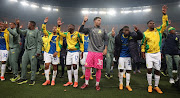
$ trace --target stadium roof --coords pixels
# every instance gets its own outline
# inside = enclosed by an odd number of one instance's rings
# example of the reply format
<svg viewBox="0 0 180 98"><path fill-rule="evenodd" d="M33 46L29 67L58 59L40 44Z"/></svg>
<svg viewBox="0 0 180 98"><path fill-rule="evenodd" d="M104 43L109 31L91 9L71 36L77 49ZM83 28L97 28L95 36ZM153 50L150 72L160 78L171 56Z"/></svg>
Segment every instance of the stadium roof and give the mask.
<svg viewBox="0 0 180 98"><path fill-rule="evenodd" d="M66 7L83 8L115 8L130 7L143 6L156 5L163 4L172 3L180 1L180 0L27 0L30 1L37 3L48 5L57 6Z"/></svg>

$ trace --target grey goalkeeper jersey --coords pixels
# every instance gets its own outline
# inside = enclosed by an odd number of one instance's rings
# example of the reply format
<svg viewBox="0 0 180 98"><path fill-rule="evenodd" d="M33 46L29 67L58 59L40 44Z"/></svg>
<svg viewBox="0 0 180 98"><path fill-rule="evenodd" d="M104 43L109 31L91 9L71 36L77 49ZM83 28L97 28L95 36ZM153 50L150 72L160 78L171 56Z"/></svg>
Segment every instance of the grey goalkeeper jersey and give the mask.
<svg viewBox="0 0 180 98"><path fill-rule="evenodd" d="M108 38L106 30L101 28L101 27L84 28L84 24L83 26L82 24L79 30L79 32L86 33L87 35L87 33L89 34L89 38L88 51L95 52L103 52L103 51L106 45L107 47L108 43Z"/></svg>

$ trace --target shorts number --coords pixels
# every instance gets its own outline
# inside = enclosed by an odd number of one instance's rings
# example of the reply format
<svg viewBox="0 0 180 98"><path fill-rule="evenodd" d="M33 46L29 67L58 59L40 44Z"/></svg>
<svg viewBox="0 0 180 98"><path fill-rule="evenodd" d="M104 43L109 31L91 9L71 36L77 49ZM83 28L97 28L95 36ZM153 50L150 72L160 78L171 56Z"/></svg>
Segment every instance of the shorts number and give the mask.
<svg viewBox="0 0 180 98"><path fill-rule="evenodd" d="M54 60L57 60L57 57L54 57Z"/></svg>
<svg viewBox="0 0 180 98"><path fill-rule="evenodd" d="M6 57L7 59L7 53L6 55L4 52L3 57Z"/></svg>

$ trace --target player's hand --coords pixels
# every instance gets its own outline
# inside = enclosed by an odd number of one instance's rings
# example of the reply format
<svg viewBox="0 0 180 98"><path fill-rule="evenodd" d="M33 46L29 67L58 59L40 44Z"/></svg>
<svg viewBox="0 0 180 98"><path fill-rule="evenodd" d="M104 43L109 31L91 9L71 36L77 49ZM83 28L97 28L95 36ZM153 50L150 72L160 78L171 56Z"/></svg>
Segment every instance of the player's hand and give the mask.
<svg viewBox="0 0 180 98"><path fill-rule="evenodd" d="M34 28L37 30L38 30L38 27Z"/></svg>
<svg viewBox="0 0 180 98"><path fill-rule="evenodd" d="M83 59L83 51L81 54L81 59Z"/></svg>
<svg viewBox="0 0 180 98"><path fill-rule="evenodd" d="M114 31L115 28L113 26L112 31L112 36L115 36L115 29Z"/></svg>
<svg viewBox="0 0 180 98"><path fill-rule="evenodd" d="M57 56L57 52L56 51L53 55L53 57L56 57Z"/></svg>
<svg viewBox="0 0 180 98"><path fill-rule="evenodd" d="M44 20L44 23L47 23L48 22L48 18L47 16Z"/></svg>
<svg viewBox="0 0 180 98"><path fill-rule="evenodd" d="M139 30L137 26L135 25L133 25L135 33L136 32Z"/></svg>
<svg viewBox="0 0 180 98"><path fill-rule="evenodd" d="M142 58L145 59L145 52L142 52Z"/></svg>
<svg viewBox="0 0 180 98"><path fill-rule="evenodd" d="M22 25L18 28L22 29L23 27L23 25Z"/></svg>
<svg viewBox="0 0 180 98"><path fill-rule="evenodd" d="M8 28L8 23L7 20L4 24L5 28Z"/></svg>
<svg viewBox="0 0 180 98"><path fill-rule="evenodd" d="M82 22L87 22L88 20L88 15L85 15L84 17L84 21Z"/></svg>
<svg viewBox="0 0 180 98"><path fill-rule="evenodd" d="M57 20L58 27L59 26L60 26L65 22L62 22L62 18L59 17Z"/></svg>
<svg viewBox="0 0 180 98"><path fill-rule="evenodd" d="M38 53L37 52L36 57L39 57L40 55L40 53Z"/></svg>
<svg viewBox="0 0 180 98"><path fill-rule="evenodd" d="M104 55L108 54L107 53L107 49L104 49L103 54Z"/></svg>
<svg viewBox="0 0 180 98"><path fill-rule="evenodd" d="M17 25L19 25L20 21L21 20L17 19L15 20Z"/></svg>
<svg viewBox="0 0 180 98"><path fill-rule="evenodd" d="M168 23L168 25L171 25L171 20L169 20Z"/></svg>
<svg viewBox="0 0 180 98"><path fill-rule="evenodd" d="M167 5L163 5L162 9L162 13L165 15L167 11L167 7L168 9Z"/></svg>

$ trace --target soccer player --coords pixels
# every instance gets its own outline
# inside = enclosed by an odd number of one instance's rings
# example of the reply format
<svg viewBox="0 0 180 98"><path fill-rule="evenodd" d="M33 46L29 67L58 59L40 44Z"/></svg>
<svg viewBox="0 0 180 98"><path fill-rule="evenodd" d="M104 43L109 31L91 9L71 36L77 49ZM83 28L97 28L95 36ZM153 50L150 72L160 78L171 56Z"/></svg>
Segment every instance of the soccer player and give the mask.
<svg viewBox="0 0 180 98"><path fill-rule="evenodd" d="M16 24L13 22L10 23L10 28L6 29L9 31L9 58L10 66L11 66L13 71L14 77L10 79L12 81L10 82L15 82L20 79L20 76L18 74L18 59L20 51L19 37L20 37L18 33L17 32L16 28Z"/></svg>
<svg viewBox="0 0 180 98"><path fill-rule="evenodd" d="M19 19L16 20L17 28L16 27L17 31L20 34L24 34L22 35L26 36L25 45L25 51L22 58L22 62L21 77L19 81L18 80L18 84L23 84L28 82L28 81L26 77L27 70L27 66L29 63L30 60L31 68L31 72L32 70L31 77L31 82L30 80L29 85L35 85L35 78L37 66L37 57L39 57L41 52L42 46L42 38L40 34L39 30L37 30L35 29L36 25L37 24L33 21L29 21L28 25L28 29L24 30L21 30L19 27L19 23L20 23Z"/></svg>
<svg viewBox="0 0 180 98"><path fill-rule="evenodd" d="M86 67L85 76L85 82L81 87L81 89L85 89L89 84L89 80L91 73L90 71L93 66L94 69L95 67L97 71L96 72L96 90L99 91L100 89L99 83L101 78L101 69L103 69L103 55L106 55L107 53L108 37L106 32L105 29L104 29L100 27L101 25L101 18L99 17L95 17L94 20L94 27L90 28L85 28L88 29L89 38L88 53L85 66ZM85 30L84 26L85 24L88 20L88 16L85 16L79 31L82 32L84 31L82 30Z"/></svg>
<svg viewBox="0 0 180 98"><path fill-rule="evenodd" d="M110 73L111 69L110 69L113 63L114 54L114 50L115 38L115 32L113 27L112 30L112 31L108 33L108 37L109 41L108 39L108 45L106 59L106 70L107 74L104 76L108 79L112 78L112 75Z"/></svg>
<svg viewBox="0 0 180 98"><path fill-rule="evenodd" d="M84 52L81 53L81 60L80 63L81 61L83 75L80 77L81 79L85 78L85 65L87 57L88 51L88 46L89 40L88 29L86 29L85 31L84 29L84 34L82 34L83 42L83 44L82 44L84 47ZM93 78L91 74L90 79L92 80ZM91 69L91 73L92 73L92 67Z"/></svg>
<svg viewBox="0 0 180 98"><path fill-rule="evenodd" d="M55 84L55 80L57 73L57 64L59 64L60 51L63 43L63 38L58 35L57 34L57 27L55 26L53 27L52 32L47 31L46 29L46 25L48 21L48 17L46 17L44 21L44 24L42 24L42 28L43 32L47 37L48 35L48 39L47 44L45 50L44 57L45 55L45 73L46 81L41 85L48 85L50 84L49 73L49 66L52 62L53 69L53 73L52 77L51 86L54 86ZM60 25L59 23L58 25Z"/></svg>
<svg viewBox="0 0 180 98"><path fill-rule="evenodd" d="M169 82L172 84L176 83L175 82L173 78L172 69L173 71L173 67L172 63L173 65L173 61L174 59L177 68L178 70L179 62L180 58L178 54L179 48L179 38L176 34L176 32L175 28L171 27L168 29L169 34L167 35L167 39L165 41L165 45L164 49L165 47L164 53L165 51L166 62L168 70L168 74L170 79Z"/></svg>
<svg viewBox="0 0 180 98"><path fill-rule="evenodd" d="M139 29L135 26L134 27L134 31L136 32L130 32L129 28L128 26L124 26L122 31L123 32L118 34L115 40L115 54L117 54L117 55L114 56L117 56L118 55L119 59L118 71L119 70L120 70L119 77L119 89L122 90L123 90L123 79L124 69L126 69L126 87L128 91L132 91L132 88L130 86L130 73L132 69L131 62L131 58L134 58L131 56L135 56L130 53L134 52L133 50L137 48L137 41L138 39L142 39L143 37L143 35Z"/></svg>
<svg viewBox="0 0 180 98"><path fill-rule="evenodd" d="M71 24L69 24L68 27L68 32L61 32L60 30L60 26L58 29L60 33L60 36L65 37L66 37L67 45L68 53L67 51L66 62L67 69L68 79L69 81L65 84L62 86L68 86L72 85L73 85L73 87L75 88L78 87L78 68L77 64L79 63L79 54L80 50L82 52L84 51L84 47L80 47L80 43L84 43L82 41L82 34L81 34L77 31L75 31L75 25ZM73 65L74 72L74 86L73 84L72 79L72 72L71 68ZM61 23L61 19L57 19L60 21Z"/></svg>
<svg viewBox="0 0 180 98"><path fill-rule="evenodd" d="M1 77L0 77L2 82L3 81L5 80L4 76L6 69L6 62L8 58L9 44L9 33L7 32L10 32L6 29L7 27L4 23L0 23L1 24L0 39L0 60L2 64L1 67Z"/></svg>
<svg viewBox="0 0 180 98"><path fill-rule="evenodd" d="M44 61L44 68L45 68L45 59L46 59L46 56L44 56L44 52L46 49L47 48L47 44L48 44L48 36L47 35L45 35L42 37L43 46L42 46L42 56L43 56L43 61ZM52 67L49 65L49 75L50 75L50 68ZM42 73L42 75L45 75L45 72L44 73ZM44 70L45 71L45 70Z"/></svg>
<svg viewBox="0 0 180 98"><path fill-rule="evenodd" d="M162 8L163 17L162 18L162 25L159 27L155 28L155 24L153 20L148 21L147 23L148 29L143 33L144 35L142 42L141 50L143 59L146 59L147 74L148 88L148 92L151 93L152 93L152 68L156 69L155 70L155 85L154 90L161 94L163 93L159 87L158 88L160 77L161 60L160 46L161 48L162 38L162 34L166 28L168 24L168 17L166 13L167 11L167 7L165 4Z"/></svg>

